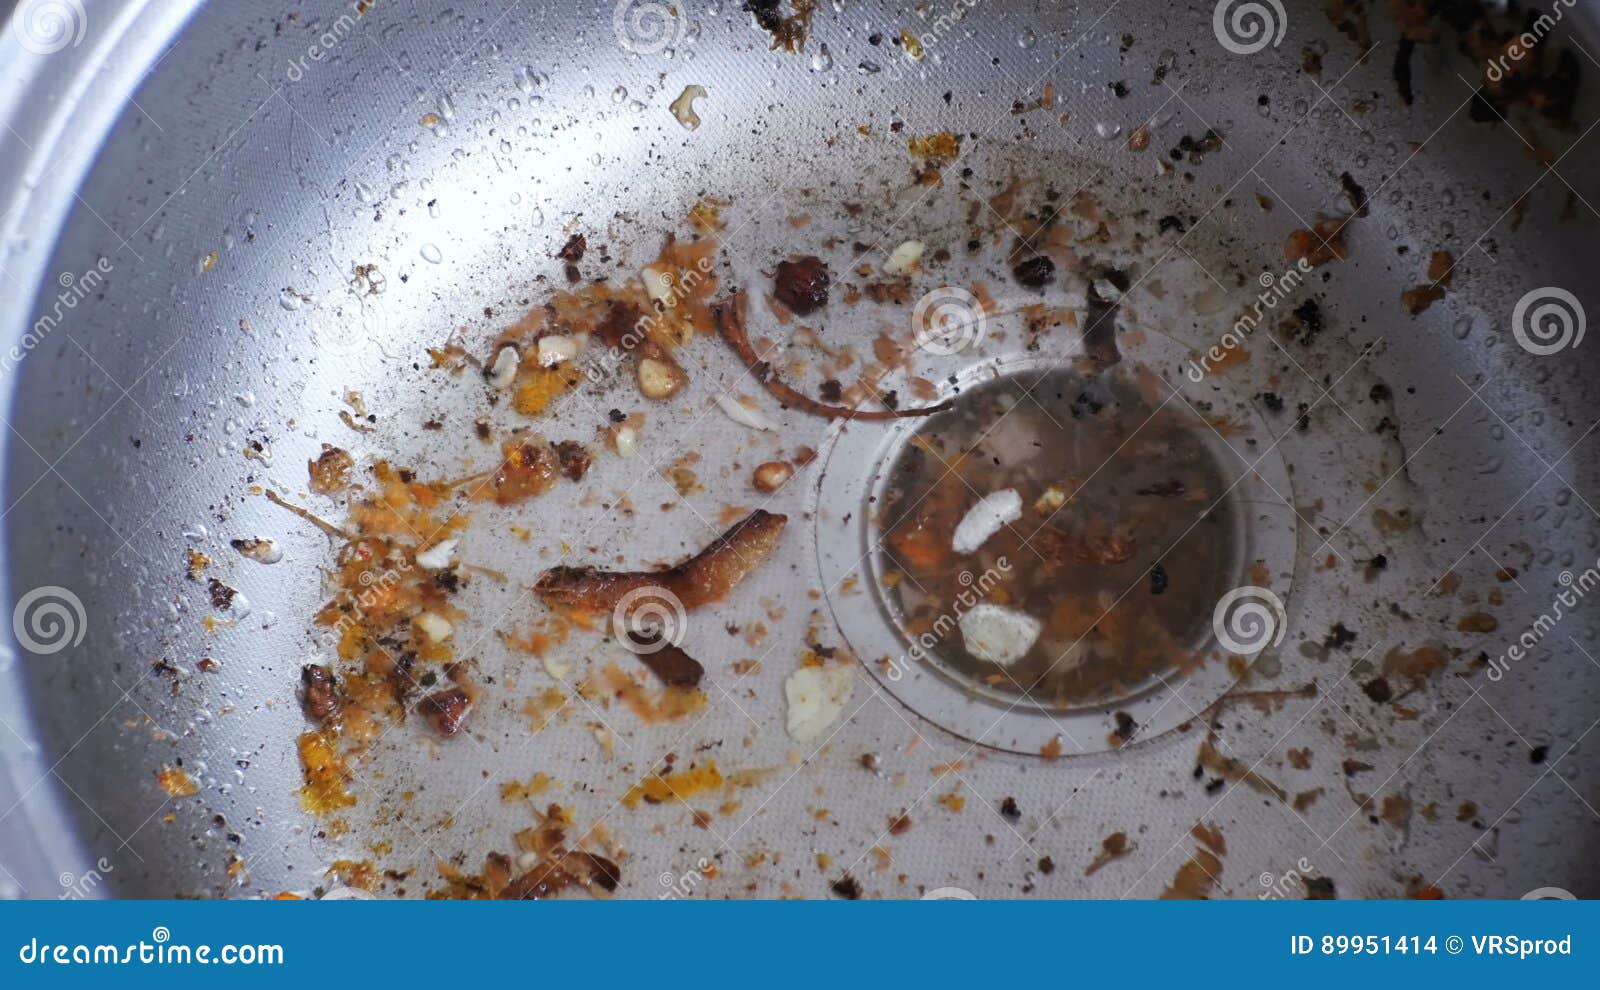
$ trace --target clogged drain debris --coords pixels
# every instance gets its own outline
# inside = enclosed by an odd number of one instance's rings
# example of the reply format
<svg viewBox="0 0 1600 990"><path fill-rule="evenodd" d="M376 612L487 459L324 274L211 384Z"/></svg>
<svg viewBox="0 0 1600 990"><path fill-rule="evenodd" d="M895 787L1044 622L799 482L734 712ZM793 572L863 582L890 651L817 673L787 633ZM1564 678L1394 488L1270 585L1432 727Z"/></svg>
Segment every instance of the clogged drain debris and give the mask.
<svg viewBox="0 0 1600 990"><path fill-rule="evenodd" d="M922 423L891 462L879 519L885 539L887 597L908 640L932 645L922 655L958 678L1057 709L1110 703L1190 670L1202 660L1213 604L1237 582L1236 523L1223 474L1202 432L1211 430L1181 402L1160 402L1166 392L1146 369L1125 364L1108 369L1087 362L1002 378L971 388L951 408Z"/></svg>

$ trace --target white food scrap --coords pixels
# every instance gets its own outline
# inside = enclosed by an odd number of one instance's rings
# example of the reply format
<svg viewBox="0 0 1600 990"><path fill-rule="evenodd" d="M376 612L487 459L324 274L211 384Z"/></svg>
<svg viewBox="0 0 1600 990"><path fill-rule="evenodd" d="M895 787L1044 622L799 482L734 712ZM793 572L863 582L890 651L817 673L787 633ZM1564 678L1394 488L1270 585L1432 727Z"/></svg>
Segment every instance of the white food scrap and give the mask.
<svg viewBox="0 0 1600 990"><path fill-rule="evenodd" d="M909 240L897 246L883 265L883 271L890 275L904 275L916 270L926 249L924 242Z"/></svg>
<svg viewBox="0 0 1600 990"><path fill-rule="evenodd" d="M961 554L973 553L1005 525L1018 520L1022 514L1021 497L1015 489L1004 489L986 495L968 510L955 529L952 541L954 552Z"/></svg>
<svg viewBox="0 0 1600 990"><path fill-rule="evenodd" d="M1042 633L1042 622L1027 614L1013 609L987 603L979 603L963 613L958 622L967 650L980 659L1002 666L1009 666L1024 657Z"/></svg>
<svg viewBox="0 0 1600 990"><path fill-rule="evenodd" d="M493 387L501 390L509 388L514 381L520 360L517 348L508 345L500 348L491 365L488 378Z"/></svg>
<svg viewBox="0 0 1600 990"><path fill-rule="evenodd" d="M670 104L670 110L681 125L690 130L695 130L700 126L701 120L693 105L696 99L707 96L707 90L701 85L688 85L676 99Z"/></svg>
<svg viewBox="0 0 1600 990"><path fill-rule="evenodd" d="M802 666L785 680L787 708L786 730L796 742L808 743L815 741L839 718L850 698L854 675L853 666L846 663L830 663L820 666Z"/></svg>

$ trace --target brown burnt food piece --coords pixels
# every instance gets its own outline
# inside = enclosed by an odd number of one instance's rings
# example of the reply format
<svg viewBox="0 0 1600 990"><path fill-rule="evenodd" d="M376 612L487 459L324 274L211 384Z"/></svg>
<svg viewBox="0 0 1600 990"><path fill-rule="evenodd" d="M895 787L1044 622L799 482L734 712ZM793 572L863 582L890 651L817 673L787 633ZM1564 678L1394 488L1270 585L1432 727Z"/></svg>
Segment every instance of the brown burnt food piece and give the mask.
<svg viewBox="0 0 1600 990"><path fill-rule="evenodd" d="M418 702L417 711L441 736L453 736L460 731L472 706L472 697L461 687L452 687L424 697Z"/></svg>
<svg viewBox="0 0 1600 990"><path fill-rule="evenodd" d="M579 441L559 441L555 446L558 464L562 474L570 480L580 482L592 464L593 458L587 447Z"/></svg>
<svg viewBox="0 0 1600 990"><path fill-rule="evenodd" d="M1120 363L1121 357L1116 338L1117 332L1116 322L1122 294L1127 292L1131 283L1126 273L1113 268L1103 268L1098 278L1091 283L1088 292L1087 328L1083 336L1086 353L1095 363L1105 366ZM1100 284L1102 279L1116 291L1110 298L1101 291Z"/></svg>
<svg viewBox="0 0 1600 990"><path fill-rule="evenodd" d="M571 262L581 261L587 250L587 243L585 235L579 233L572 235L559 251L557 257L561 260Z"/></svg>
<svg viewBox="0 0 1600 990"><path fill-rule="evenodd" d="M1055 281L1056 273L1055 263L1047 256L1037 255L1020 261L1013 269L1013 275L1020 284L1027 288L1042 289Z"/></svg>
<svg viewBox="0 0 1600 990"><path fill-rule="evenodd" d="M577 882L576 878L561 867L558 862L549 861L539 864L511 881L500 894L500 899L515 900L543 900L557 895L563 890Z"/></svg>
<svg viewBox="0 0 1600 990"><path fill-rule="evenodd" d="M635 373L641 392L649 398L669 398L678 393L687 382L687 374L666 347L648 333L649 323L642 308L630 302L614 300L595 331L606 345L625 355L633 355L636 359Z"/></svg>
<svg viewBox="0 0 1600 990"><path fill-rule="evenodd" d="M611 613L626 594L643 589L663 589L676 597L687 610L720 600L774 552L788 517L756 509L725 532L699 553L666 570L629 572L602 571L592 567L559 566L546 571L538 580L533 590L549 605L590 614Z"/></svg>
<svg viewBox="0 0 1600 990"><path fill-rule="evenodd" d="M354 466L354 459L347 451L329 444L323 443L322 452L316 460L308 462L309 482L308 486L310 490L319 494L332 494L347 486L349 473Z"/></svg>
<svg viewBox="0 0 1600 990"><path fill-rule="evenodd" d="M337 720L342 710L342 701L335 678L327 668L316 664L305 664L302 669L302 682L303 686L302 705L306 716L317 723L326 723Z"/></svg>
<svg viewBox="0 0 1600 990"><path fill-rule="evenodd" d="M212 607L219 611L226 611L230 609L237 593L235 589L214 578L209 578L207 585L208 594Z"/></svg>
<svg viewBox="0 0 1600 990"><path fill-rule="evenodd" d="M828 303L831 278L826 265L816 256L807 255L792 261L786 260L778 263L774 279L774 296L796 315L805 316L815 312Z"/></svg>
<svg viewBox="0 0 1600 990"><path fill-rule="evenodd" d="M930 406L902 409L864 410L825 404L802 394L778 379L770 363L760 359L749 341L743 315L746 304L745 295L736 292L732 305L718 303L711 309L720 335L767 391L787 407L831 419L851 419L867 421L878 421L925 416L944 411L952 406L949 400Z"/></svg>
<svg viewBox="0 0 1600 990"><path fill-rule="evenodd" d="M500 893L500 899L517 900L542 900L555 896L572 885L582 885L592 893L610 894L618 888L621 876L619 867L610 859L583 851L562 852L558 850L556 855L512 880Z"/></svg>
<svg viewBox="0 0 1600 990"><path fill-rule="evenodd" d="M858 900L863 895L858 881L847 872L830 884L830 888L835 895L845 900Z"/></svg>
<svg viewBox="0 0 1600 990"><path fill-rule="evenodd" d="M693 688L699 685L704 675L704 666L690 656L679 646L661 637L658 633L653 632L642 635L629 637L632 641L630 647L642 664L652 671L666 686L676 688Z"/></svg>

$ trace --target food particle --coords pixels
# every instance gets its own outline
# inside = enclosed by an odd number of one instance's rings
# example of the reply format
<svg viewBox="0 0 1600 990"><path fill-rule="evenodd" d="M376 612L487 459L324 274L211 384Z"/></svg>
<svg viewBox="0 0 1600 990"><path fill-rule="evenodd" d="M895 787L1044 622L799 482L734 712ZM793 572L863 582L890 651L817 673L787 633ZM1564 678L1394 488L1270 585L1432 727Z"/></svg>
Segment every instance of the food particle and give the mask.
<svg viewBox="0 0 1600 990"><path fill-rule="evenodd" d="M517 349L513 346L508 345L500 348L488 372L488 380L491 386L498 390L508 389L514 382L520 361Z"/></svg>
<svg viewBox="0 0 1600 990"><path fill-rule="evenodd" d="M834 662L819 666L809 665L800 667L786 679L784 688L787 705L786 730L796 742L809 743L821 737L826 729L838 719L849 700L853 685L853 669L849 664Z"/></svg>
<svg viewBox="0 0 1600 990"><path fill-rule="evenodd" d="M670 105L669 110L684 128L693 131L701 125L701 119L694 106L694 101L707 95L705 87L698 85L688 85Z"/></svg>
<svg viewBox="0 0 1600 990"><path fill-rule="evenodd" d="M785 461L769 461L758 466L755 470L753 476L753 483L756 489L765 493L773 493L779 490L793 476L794 470L792 465Z"/></svg>
<svg viewBox="0 0 1600 990"><path fill-rule="evenodd" d="M1019 611L990 603L978 603L962 614L958 622L967 650L979 659L1002 666L1009 666L1025 656L1037 640L1044 626L1038 619Z"/></svg>
<svg viewBox="0 0 1600 990"><path fill-rule="evenodd" d="M969 554L975 552L992 536L1004 526L1020 519L1022 514L1021 498L1016 490L1009 488L987 494L968 510L956 527L952 541L953 548L957 554Z"/></svg>
<svg viewBox="0 0 1600 990"><path fill-rule="evenodd" d="M884 263L883 270L886 274L898 276L908 274L917 269L927 247L923 242L915 240L907 240L898 245Z"/></svg>

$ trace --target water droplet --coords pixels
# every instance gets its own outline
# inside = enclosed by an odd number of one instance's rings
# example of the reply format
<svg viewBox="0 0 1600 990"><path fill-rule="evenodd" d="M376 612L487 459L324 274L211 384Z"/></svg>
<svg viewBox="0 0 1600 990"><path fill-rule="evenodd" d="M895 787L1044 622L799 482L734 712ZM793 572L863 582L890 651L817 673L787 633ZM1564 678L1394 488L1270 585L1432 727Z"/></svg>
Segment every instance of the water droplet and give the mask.
<svg viewBox="0 0 1600 990"><path fill-rule="evenodd" d="M1026 28L1017 36L1017 43L1019 47L1026 50L1034 47L1037 41L1037 34L1030 28Z"/></svg>

